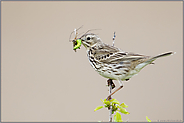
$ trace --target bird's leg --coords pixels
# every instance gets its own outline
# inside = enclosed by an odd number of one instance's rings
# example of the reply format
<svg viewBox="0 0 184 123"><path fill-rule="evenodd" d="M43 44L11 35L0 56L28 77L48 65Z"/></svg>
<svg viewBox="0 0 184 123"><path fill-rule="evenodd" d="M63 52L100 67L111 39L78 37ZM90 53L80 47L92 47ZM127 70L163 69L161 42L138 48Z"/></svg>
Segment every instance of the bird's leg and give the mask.
<svg viewBox="0 0 184 123"><path fill-rule="evenodd" d="M105 99L108 100L109 100L113 94L114 94L123 87L123 82L120 80L118 80L120 84L120 87L118 88Z"/></svg>
<svg viewBox="0 0 184 123"><path fill-rule="evenodd" d="M118 88L105 99L108 100L109 100L111 96L123 87L123 85Z"/></svg>
<svg viewBox="0 0 184 123"><path fill-rule="evenodd" d="M113 90L115 87L115 85L112 80L113 79L109 79L108 78L107 83L109 87L111 84Z"/></svg>
<svg viewBox="0 0 184 123"><path fill-rule="evenodd" d="M114 87L115 89L115 85L112 80L112 79L108 79L107 82L109 89L109 96L111 93L111 91ZM108 98L109 100L112 99L111 96ZM109 108L110 110L110 107Z"/></svg>

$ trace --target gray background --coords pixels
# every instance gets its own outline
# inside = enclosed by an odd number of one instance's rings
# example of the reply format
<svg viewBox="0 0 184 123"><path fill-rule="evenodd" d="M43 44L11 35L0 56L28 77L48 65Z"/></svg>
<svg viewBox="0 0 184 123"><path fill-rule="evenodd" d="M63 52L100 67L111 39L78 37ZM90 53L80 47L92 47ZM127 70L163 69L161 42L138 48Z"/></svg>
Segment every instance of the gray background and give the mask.
<svg viewBox="0 0 184 123"><path fill-rule="evenodd" d="M146 67L136 76L130 79L130 81L125 83L123 89L113 96L121 102L125 102L129 107L126 109L131 113L128 115L123 115L123 120L136 121L146 121L146 115L153 121L161 121L165 120L176 121L182 121L183 111L183 87L182 82L183 75L182 46L183 48L182 37L183 31L182 8L183 1L173 2L172 1L146 2L141 1L137 2L111 2L71 2L64 1L56 2L6 2L2 1L1 15L2 15L2 40L1 55L2 59L1 102L1 117L3 122L12 121L47 121L51 122L58 121L108 121L108 116L109 112L105 109L96 112L92 111L98 106L103 104L99 99L105 99L108 94L108 89L106 86L106 79L97 74L90 65L86 56L85 48L83 46L75 53L72 49L72 43L69 42L69 36L73 29L85 25L79 32L84 32L90 29L103 29L93 32L98 33L104 43L112 44L113 31L116 31L116 40L115 45L123 50L148 55L155 55L169 51L176 51L175 55L156 60L154 65L150 65ZM119 86L119 82L115 82L116 86Z"/></svg>

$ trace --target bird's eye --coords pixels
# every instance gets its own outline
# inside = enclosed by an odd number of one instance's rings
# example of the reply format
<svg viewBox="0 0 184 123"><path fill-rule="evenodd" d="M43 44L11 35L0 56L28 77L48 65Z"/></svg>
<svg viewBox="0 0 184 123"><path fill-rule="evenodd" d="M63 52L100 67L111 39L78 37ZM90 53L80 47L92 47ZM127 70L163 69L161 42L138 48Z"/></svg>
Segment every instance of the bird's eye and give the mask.
<svg viewBox="0 0 184 123"><path fill-rule="evenodd" d="M87 40L90 40L90 37L87 37Z"/></svg>

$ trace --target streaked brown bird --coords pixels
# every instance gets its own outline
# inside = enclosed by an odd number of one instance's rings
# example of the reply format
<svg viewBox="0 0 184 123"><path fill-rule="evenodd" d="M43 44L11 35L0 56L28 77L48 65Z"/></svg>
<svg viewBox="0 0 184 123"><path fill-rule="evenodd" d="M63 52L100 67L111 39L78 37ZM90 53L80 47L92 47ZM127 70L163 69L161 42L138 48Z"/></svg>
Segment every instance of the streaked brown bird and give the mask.
<svg viewBox="0 0 184 123"><path fill-rule="evenodd" d="M120 87L118 88L106 98L109 99L112 95L123 87L123 82L121 81L126 81L130 79L131 77L135 75L143 68L149 64L150 64L158 58L174 54L175 53L171 51L171 52L164 53L156 56L149 56L132 53L126 52L114 46L111 46L102 42L102 41L96 34L90 33L88 33L83 35L75 40L80 39L87 52L87 56L91 65L95 71L96 71L102 76L106 78L114 80L118 80Z"/></svg>

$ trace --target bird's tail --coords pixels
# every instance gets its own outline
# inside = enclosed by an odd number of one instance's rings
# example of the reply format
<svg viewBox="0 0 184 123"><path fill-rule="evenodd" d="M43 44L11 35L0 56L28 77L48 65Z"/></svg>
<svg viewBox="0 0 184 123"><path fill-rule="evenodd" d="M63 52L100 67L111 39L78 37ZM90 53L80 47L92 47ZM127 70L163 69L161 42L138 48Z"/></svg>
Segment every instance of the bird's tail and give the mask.
<svg viewBox="0 0 184 123"><path fill-rule="evenodd" d="M156 56L150 59L157 59L158 58L167 56L175 54L175 52L166 52L168 53L164 53Z"/></svg>
<svg viewBox="0 0 184 123"><path fill-rule="evenodd" d="M152 57L153 58L151 58L147 61L145 62L150 63L151 63L158 58L167 56L175 54L175 52L171 52L173 51L165 53Z"/></svg>
<svg viewBox="0 0 184 123"><path fill-rule="evenodd" d="M148 58L148 60L144 61L146 62L141 63L136 66L137 70L139 71L147 65L150 64L158 58L168 56L176 53L174 52L166 52L168 53L164 53L153 57Z"/></svg>

